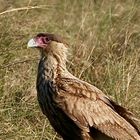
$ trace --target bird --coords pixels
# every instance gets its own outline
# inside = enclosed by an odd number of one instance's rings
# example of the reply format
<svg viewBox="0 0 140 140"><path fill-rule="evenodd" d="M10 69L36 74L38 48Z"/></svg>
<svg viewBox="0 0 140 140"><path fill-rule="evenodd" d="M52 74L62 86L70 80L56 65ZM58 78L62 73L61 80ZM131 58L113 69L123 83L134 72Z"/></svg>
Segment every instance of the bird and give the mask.
<svg viewBox="0 0 140 140"><path fill-rule="evenodd" d="M37 98L41 109L43 113L48 119L50 123L56 132L61 136L63 140L140 140L140 131L138 126L132 113L125 108L121 106L111 99L106 95L99 89L93 85L89 83L78 78L68 71L66 64L68 60L67 56L68 56L69 45L65 41L60 35L49 33L39 33L27 42L28 48L37 48L40 53L40 60L38 66L37 80L36 84L37 94Z"/></svg>

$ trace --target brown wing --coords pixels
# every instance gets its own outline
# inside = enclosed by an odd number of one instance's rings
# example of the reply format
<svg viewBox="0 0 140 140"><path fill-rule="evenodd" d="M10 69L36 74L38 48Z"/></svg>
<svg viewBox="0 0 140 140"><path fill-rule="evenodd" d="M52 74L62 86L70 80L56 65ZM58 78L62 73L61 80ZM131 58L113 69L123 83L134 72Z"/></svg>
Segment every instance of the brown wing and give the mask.
<svg viewBox="0 0 140 140"><path fill-rule="evenodd" d="M93 128L97 129L108 136L115 139L120 140L140 140L140 136L138 135L137 131L134 127L115 111L113 106L107 96L104 95L100 90L93 86L85 82L81 81L77 79L72 79L64 78L60 80L62 82L57 83L58 87L58 96L56 100L59 105L66 114L84 131L85 131L89 132L91 128Z"/></svg>

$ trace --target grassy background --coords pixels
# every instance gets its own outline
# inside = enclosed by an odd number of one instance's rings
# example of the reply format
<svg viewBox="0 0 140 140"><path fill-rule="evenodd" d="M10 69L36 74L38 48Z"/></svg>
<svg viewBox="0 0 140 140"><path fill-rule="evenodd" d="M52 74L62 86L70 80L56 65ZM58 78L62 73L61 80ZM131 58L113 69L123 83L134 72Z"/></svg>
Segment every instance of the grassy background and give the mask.
<svg viewBox="0 0 140 140"><path fill-rule="evenodd" d="M33 49L27 49L26 47L28 40L39 32L47 32L60 34L66 39L69 45L70 51L72 54L69 58L68 67L71 72L76 76L93 84L102 90L109 96L120 104L128 108L136 114L137 118L140 118L140 0L67 0L5 0L0 0L0 140L23 140L21 139L32 140L60 140L59 136L55 133L41 112L36 97L35 85L39 53ZM32 8L28 6L34 6L36 9ZM26 9L16 9L21 7ZM9 11L13 9L16 11ZM41 7L37 9L37 6ZM7 10L7 12L2 13Z"/></svg>

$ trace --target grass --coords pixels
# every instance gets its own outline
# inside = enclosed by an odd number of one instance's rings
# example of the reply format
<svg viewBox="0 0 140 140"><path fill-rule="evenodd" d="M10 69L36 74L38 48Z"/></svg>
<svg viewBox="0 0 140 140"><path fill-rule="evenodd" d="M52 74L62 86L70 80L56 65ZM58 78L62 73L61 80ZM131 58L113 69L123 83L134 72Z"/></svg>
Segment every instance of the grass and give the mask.
<svg viewBox="0 0 140 140"><path fill-rule="evenodd" d="M36 95L35 84L39 54L37 51L28 49L26 47L28 40L39 32L47 32L61 34L67 41L72 55L69 57L68 68L74 75L93 84L103 91L115 101L131 110L140 119L140 54L140 8L140 0L100 0L96 1L90 0L78 0L74 1L68 0L23 0L11 1L0 0L0 140L20 140L24 139L28 140L32 139L37 140L60 140L59 136L54 132L47 119L42 114L36 99Z"/></svg>

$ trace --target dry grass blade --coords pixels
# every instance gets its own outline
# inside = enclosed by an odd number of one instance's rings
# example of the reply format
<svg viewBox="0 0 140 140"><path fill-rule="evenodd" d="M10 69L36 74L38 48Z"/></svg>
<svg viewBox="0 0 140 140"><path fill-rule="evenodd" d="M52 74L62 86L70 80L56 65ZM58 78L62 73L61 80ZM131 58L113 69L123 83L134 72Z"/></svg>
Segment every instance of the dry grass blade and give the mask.
<svg viewBox="0 0 140 140"><path fill-rule="evenodd" d="M2 15L13 12L26 10L37 9L46 9L52 7L52 5L39 5L37 6L30 6L17 8L12 9L1 12L0 15ZM54 5L53 4L53 6L54 6Z"/></svg>

